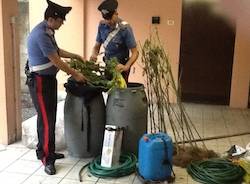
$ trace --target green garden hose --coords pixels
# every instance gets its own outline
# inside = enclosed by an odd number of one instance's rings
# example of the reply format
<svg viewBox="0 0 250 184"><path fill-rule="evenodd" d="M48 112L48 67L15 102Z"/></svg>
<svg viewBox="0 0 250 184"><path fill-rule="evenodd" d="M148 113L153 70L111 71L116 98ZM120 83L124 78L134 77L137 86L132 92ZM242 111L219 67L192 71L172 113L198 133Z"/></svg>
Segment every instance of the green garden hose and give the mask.
<svg viewBox="0 0 250 184"><path fill-rule="evenodd" d="M89 164L88 169L91 174L95 176L103 178L112 177L120 177L128 175L134 172L135 172L136 168L137 159L135 155L133 154L122 154L120 157L120 163L122 164L109 168L103 167L100 165L100 161L101 157L100 156L98 157Z"/></svg>
<svg viewBox="0 0 250 184"><path fill-rule="evenodd" d="M187 171L190 176L195 180L198 182L205 184L241 184L245 173L244 169L228 160L219 158L214 158L216 159L210 159L203 161L192 162L192 163L187 166Z"/></svg>
<svg viewBox="0 0 250 184"><path fill-rule="evenodd" d="M96 158L91 162L85 165L81 170L85 167L88 167L88 171L93 175L97 177L103 178L107 178L111 177L113 178L125 176L131 174L136 171L136 167L137 159L135 155L131 153L129 154L121 154L120 159L120 165L115 166L110 168L104 167L101 166L101 156L99 156ZM79 173L80 180L81 182L81 178Z"/></svg>

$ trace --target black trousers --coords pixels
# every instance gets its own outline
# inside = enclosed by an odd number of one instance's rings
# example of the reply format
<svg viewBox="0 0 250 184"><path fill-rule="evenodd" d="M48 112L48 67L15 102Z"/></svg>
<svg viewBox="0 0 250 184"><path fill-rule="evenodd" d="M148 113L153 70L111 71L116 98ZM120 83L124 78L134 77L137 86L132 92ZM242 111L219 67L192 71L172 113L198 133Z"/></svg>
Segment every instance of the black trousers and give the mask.
<svg viewBox="0 0 250 184"><path fill-rule="evenodd" d="M129 70L125 72L125 71L121 73L127 84L128 84L128 80L130 72L130 68Z"/></svg>
<svg viewBox="0 0 250 184"><path fill-rule="evenodd" d="M55 125L56 121L57 101L57 81L55 75L40 75L32 73L27 79L27 83L33 103L37 112L37 126L38 142L36 150L37 156L38 159L42 160L44 165L54 162L53 155L55 151Z"/></svg>

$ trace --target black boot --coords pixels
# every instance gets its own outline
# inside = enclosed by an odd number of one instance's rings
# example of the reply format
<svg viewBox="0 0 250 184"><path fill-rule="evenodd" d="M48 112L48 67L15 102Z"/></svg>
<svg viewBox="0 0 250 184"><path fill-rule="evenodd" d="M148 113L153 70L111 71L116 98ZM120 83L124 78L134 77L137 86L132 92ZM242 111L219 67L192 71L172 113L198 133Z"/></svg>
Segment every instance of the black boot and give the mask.
<svg viewBox="0 0 250 184"><path fill-rule="evenodd" d="M45 165L45 170L44 168L45 173L47 173L49 175L55 175L56 174L56 170L54 164L55 163L49 163Z"/></svg>
<svg viewBox="0 0 250 184"><path fill-rule="evenodd" d="M59 159L65 158L64 154L59 153L55 153L53 154L52 154L51 158L54 159L54 160ZM44 155L41 155L37 154L37 158L38 160L42 160L43 156Z"/></svg>
<svg viewBox="0 0 250 184"><path fill-rule="evenodd" d="M51 156L55 159L61 159L65 157L64 154L59 153L55 153Z"/></svg>

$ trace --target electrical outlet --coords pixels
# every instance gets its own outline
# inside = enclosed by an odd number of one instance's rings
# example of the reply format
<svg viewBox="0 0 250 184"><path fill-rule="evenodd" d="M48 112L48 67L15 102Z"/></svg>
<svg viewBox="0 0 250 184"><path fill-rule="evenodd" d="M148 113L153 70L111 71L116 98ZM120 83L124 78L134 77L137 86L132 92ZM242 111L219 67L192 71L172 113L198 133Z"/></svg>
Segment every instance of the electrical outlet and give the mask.
<svg viewBox="0 0 250 184"><path fill-rule="evenodd" d="M175 22L174 21L173 19L168 19L167 21L167 25L172 26L173 26Z"/></svg>

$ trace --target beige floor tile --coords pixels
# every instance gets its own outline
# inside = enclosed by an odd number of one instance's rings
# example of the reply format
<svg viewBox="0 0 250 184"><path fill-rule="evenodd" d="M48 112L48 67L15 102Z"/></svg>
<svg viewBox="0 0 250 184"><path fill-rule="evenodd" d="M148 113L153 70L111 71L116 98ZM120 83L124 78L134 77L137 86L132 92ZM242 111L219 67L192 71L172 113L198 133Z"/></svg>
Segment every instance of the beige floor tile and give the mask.
<svg viewBox="0 0 250 184"><path fill-rule="evenodd" d="M0 164L1 162L0 167L0 172L4 171L9 165L11 165L12 162L13 164L13 161L7 160L2 159L2 161L0 158Z"/></svg>
<svg viewBox="0 0 250 184"><path fill-rule="evenodd" d="M84 172L86 173L82 176L82 181L93 181L95 182L100 179L92 175L88 172Z"/></svg>
<svg viewBox="0 0 250 184"><path fill-rule="evenodd" d="M56 170L56 174L51 176L52 177L65 177L70 171L73 167L73 165L65 164L57 164L56 162L55 166ZM40 169L35 172L34 175L47 176L47 175L44 171L44 166L41 166Z"/></svg>
<svg viewBox="0 0 250 184"><path fill-rule="evenodd" d="M182 184L187 183L187 175L177 175L176 173L175 183L184 183Z"/></svg>
<svg viewBox="0 0 250 184"><path fill-rule="evenodd" d="M81 158L77 163L77 165L84 165L91 162L94 158Z"/></svg>
<svg viewBox="0 0 250 184"><path fill-rule="evenodd" d="M0 182L4 184L20 184L28 178L30 176L27 174L23 174L13 173L9 173L5 171L4 171L0 173Z"/></svg>
<svg viewBox="0 0 250 184"><path fill-rule="evenodd" d="M72 169L74 165L68 164L57 164L56 162L55 166L56 164L57 176L60 177L65 177Z"/></svg>
<svg viewBox="0 0 250 184"><path fill-rule="evenodd" d="M220 138L222 139L217 139L217 142L218 146L230 146L231 144L229 138Z"/></svg>
<svg viewBox="0 0 250 184"><path fill-rule="evenodd" d="M133 182L133 184L143 184L143 182L137 177L136 176Z"/></svg>
<svg viewBox="0 0 250 184"><path fill-rule="evenodd" d="M0 160L0 164L1 162L0 167L0 172L4 170L9 166L17 160L14 158L7 158L1 157Z"/></svg>
<svg viewBox="0 0 250 184"><path fill-rule="evenodd" d="M207 120L210 121L214 120L213 112L210 110L206 111L205 110L202 114L202 116L203 120Z"/></svg>
<svg viewBox="0 0 250 184"><path fill-rule="evenodd" d="M65 177L67 179L75 180L79 180L80 179L79 177L79 173L81 169L83 166L81 163L79 164L74 165L74 166ZM85 168L81 173L82 176L84 176L87 171L87 168Z"/></svg>
<svg viewBox="0 0 250 184"><path fill-rule="evenodd" d="M194 180L193 179L192 177L188 176L187 184L199 184L201 183Z"/></svg>
<svg viewBox="0 0 250 184"><path fill-rule="evenodd" d="M64 179L59 183L62 184L93 184L97 183L93 181L84 181L80 182L75 180L65 179Z"/></svg>
<svg viewBox="0 0 250 184"><path fill-rule="evenodd" d="M82 179L84 181L80 183L78 176L80 168L94 158L84 159L73 158L67 155L67 151L64 151L66 158L62 159L56 161L57 174L49 177L44 171L44 167L40 165L41 163L36 158L35 150L26 148L21 141L18 142L7 146L3 145L0 145L0 184L3 180L5 184L18 184L23 182L23 184L36 184L40 183L45 184L58 184L56 183L65 184L95 184L93 183L102 184L110 183L123 184L143 184L135 174L117 179L107 179L109 180L100 179L90 174L84 170ZM184 105L187 113L192 120L201 137L212 137L240 133L250 131L250 110L234 109L225 106L194 104L185 103ZM246 144L250 143L250 135L243 135L245 136L232 137L220 139L215 139L208 141L204 141L207 147L221 154L228 150L234 143L245 148ZM176 175L176 179L174 184L197 184L187 173L185 169L176 167L173 168ZM169 135L172 135L170 126L168 124ZM197 143L200 145L203 143L199 142ZM198 137L196 134L194 138ZM23 173L29 173L27 174L21 174Z"/></svg>
<svg viewBox="0 0 250 184"><path fill-rule="evenodd" d="M69 164L73 165L77 163L80 159L78 158L76 158L65 155L65 158L56 160L56 163L61 164Z"/></svg>
<svg viewBox="0 0 250 184"><path fill-rule="evenodd" d="M0 152L3 151L5 151L7 148L7 146L2 144L0 144Z"/></svg>
<svg viewBox="0 0 250 184"><path fill-rule="evenodd" d="M97 182L97 184L109 184L107 183L114 184L116 182L116 178L99 178ZM130 184L129 182L128 184Z"/></svg>
<svg viewBox="0 0 250 184"><path fill-rule="evenodd" d="M119 184L123 184L127 183L128 184L132 184L135 179L136 175L134 174L130 174L132 175L121 177L116 179L114 183Z"/></svg>
<svg viewBox="0 0 250 184"><path fill-rule="evenodd" d="M29 150L30 149L23 148L19 148L7 147L5 150L1 151L0 152L0 158L8 159L12 160L13 159L17 160L18 159L28 152Z"/></svg>
<svg viewBox="0 0 250 184"><path fill-rule="evenodd" d="M246 135L242 136L242 140L245 146L248 146L246 145L250 143L250 134L248 135Z"/></svg>
<svg viewBox="0 0 250 184"><path fill-rule="evenodd" d="M8 148L20 148L27 149L27 147L23 145L22 141L18 141L18 142L13 143L9 145L8 144Z"/></svg>
<svg viewBox="0 0 250 184"><path fill-rule="evenodd" d="M217 140L213 139L215 140L211 140L205 141L206 146L212 148L216 148L218 145Z"/></svg>
<svg viewBox="0 0 250 184"><path fill-rule="evenodd" d="M13 173L30 174L31 174L37 171L42 165L42 163L38 162L28 161L22 160L18 160L12 164L7 168L6 167L5 171Z"/></svg>
<svg viewBox="0 0 250 184"><path fill-rule="evenodd" d="M237 137L231 137L229 138L231 145L237 145L243 147L245 147L245 145L241 137L239 136Z"/></svg>
<svg viewBox="0 0 250 184"><path fill-rule="evenodd" d="M35 149L31 149L19 159L22 159L20 160L34 161L41 162L41 161L37 159L36 153Z"/></svg>
<svg viewBox="0 0 250 184"><path fill-rule="evenodd" d="M82 181L81 184L96 184L96 182L90 181Z"/></svg>
<svg viewBox="0 0 250 184"><path fill-rule="evenodd" d="M56 177L44 176L39 176L33 175L30 177L23 183L21 184L56 184L61 183L59 182L63 179L61 178Z"/></svg>

